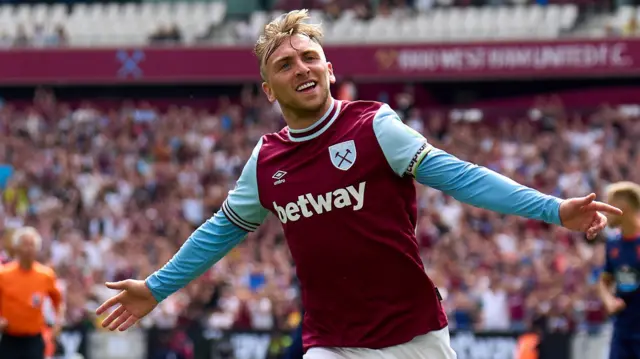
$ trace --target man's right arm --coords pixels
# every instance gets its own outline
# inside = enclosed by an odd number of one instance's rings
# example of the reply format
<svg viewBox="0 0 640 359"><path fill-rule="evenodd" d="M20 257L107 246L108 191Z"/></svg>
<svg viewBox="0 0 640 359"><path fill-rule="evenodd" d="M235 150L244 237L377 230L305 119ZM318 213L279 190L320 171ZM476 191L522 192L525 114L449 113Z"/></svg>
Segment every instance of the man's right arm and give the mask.
<svg viewBox="0 0 640 359"><path fill-rule="evenodd" d="M197 278L222 258L246 237L247 233L256 230L269 212L260 205L256 173L257 159L262 142L260 139L236 184L236 188L230 192L220 211L195 230L172 259L159 270L148 277L145 282L156 300L160 302L192 281Z"/></svg>
<svg viewBox="0 0 640 359"><path fill-rule="evenodd" d="M7 324L8 324L6 320L3 316L3 314L1 310L2 306L3 295L4 279L3 271L1 265L0 266L0 335L6 328Z"/></svg>
<svg viewBox="0 0 640 359"><path fill-rule="evenodd" d="M607 272L602 272L599 279L598 284L598 291L600 299L605 303L611 302L615 297L612 290L614 283L614 278L612 274Z"/></svg>
<svg viewBox="0 0 640 359"><path fill-rule="evenodd" d="M603 270L598 281L598 293L600 298L605 305L608 305L614 301L615 297L613 293L613 286L615 282L613 272L614 272L610 257L609 245L609 241L605 237L605 262Z"/></svg>

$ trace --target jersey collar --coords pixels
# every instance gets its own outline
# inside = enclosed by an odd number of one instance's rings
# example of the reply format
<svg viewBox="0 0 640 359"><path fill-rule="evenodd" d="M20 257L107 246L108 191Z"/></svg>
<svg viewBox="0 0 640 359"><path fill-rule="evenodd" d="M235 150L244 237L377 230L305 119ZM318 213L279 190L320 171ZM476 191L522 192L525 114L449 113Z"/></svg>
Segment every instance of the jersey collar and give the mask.
<svg viewBox="0 0 640 359"><path fill-rule="evenodd" d="M339 115L341 106L341 101L333 99L329 108L321 118L310 126L303 129L294 129L288 128L288 136L291 141L300 142L313 139L319 136L327 130Z"/></svg>

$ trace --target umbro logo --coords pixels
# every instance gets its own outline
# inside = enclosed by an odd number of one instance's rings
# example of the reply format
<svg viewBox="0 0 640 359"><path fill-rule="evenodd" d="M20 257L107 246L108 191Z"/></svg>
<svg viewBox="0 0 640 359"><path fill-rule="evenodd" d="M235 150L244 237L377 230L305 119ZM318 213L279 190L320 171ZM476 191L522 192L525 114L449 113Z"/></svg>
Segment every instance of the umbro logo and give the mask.
<svg viewBox="0 0 640 359"><path fill-rule="evenodd" d="M273 185L277 185L285 182L284 176L288 173L287 172L279 170L271 177L276 180Z"/></svg>

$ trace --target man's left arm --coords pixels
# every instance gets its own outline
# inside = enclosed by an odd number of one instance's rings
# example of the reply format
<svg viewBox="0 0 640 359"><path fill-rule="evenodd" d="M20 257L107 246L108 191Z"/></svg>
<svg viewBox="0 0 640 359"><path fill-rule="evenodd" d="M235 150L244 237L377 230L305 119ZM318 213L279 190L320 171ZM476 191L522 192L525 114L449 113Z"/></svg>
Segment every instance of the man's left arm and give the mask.
<svg viewBox="0 0 640 359"><path fill-rule="evenodd" d="M48 293L49 296L54 309L55 309L56 315L54 326L54 333L56 336L61 329L64 321L65 311L65 307L64 303L62 299L62 294L59 288L58 288L56 275L51 271L48 276L48 284L49 288Z"/></svg>
<svg viewBox="0 0 640 359"><path fill-rule="evenodd" d="M376 115L373 124L375 134L389 164L398 176L412 176L421 184L437 189L464 203L504 214L515 215L561 225L559 210L562 200L522 185L489 169L463 161L439 149L433 148L421 134L404 124L388 105L383 105Z"/></svg>

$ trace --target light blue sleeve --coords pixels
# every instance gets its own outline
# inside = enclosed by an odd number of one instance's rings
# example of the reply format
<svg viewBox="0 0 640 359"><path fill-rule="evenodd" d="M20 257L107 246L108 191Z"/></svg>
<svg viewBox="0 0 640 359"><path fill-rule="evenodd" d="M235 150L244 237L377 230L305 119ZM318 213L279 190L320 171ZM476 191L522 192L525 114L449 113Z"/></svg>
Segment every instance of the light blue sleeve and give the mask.
<svg viewBox="0 0 640 359"><path fill-rule="evenodd" d="M504 214L515 215L560 225L559 210L561 199L540 193L540 192L522 185L508 178L490 170L459 159L441 150L433 148L421 134L404 124L389 106L383 105L375 116L373 124L375 134L386 158L393 171L400 176L409 175L415 178L419 183L440 190L462 202Z"/></svg>
<svg viewBox="0 0 640 359"><path fill-rule="evenodd" d="M222 206L222 210L229 220L236 225L250 232L255 231L264 220L268 212L261 204L259 199L257 177L257 161L260 149L262 145L262 138L260 140L253 151L238 180L235 188L229 194Z"/></svg>
<svg viewBox="0 0 640 359"><path fill-rule="evenodd" d="M413 176L416 166L433 147L427 141L423 135L403 123L395 112L385 103L375 115L373 122L373 128L379 144L382 149L387 161L395 173L401 176L408 174Z"/></svg>
<svg viewBox="0 0 640 359"><path fill-rule="evenodd" d="M233 248L246 237L248 232L234 224L219 210L213 217L196 229L171 260L160 269L146 278L146 283L155 298L160 302L206 272L212 266L221 259Z"/></svg>
<svg viewBox="0 0 640 359"><path fill-rule="evenodd" d="M562 200L522 185L506 177L486 168L463 161L450 154L438 149L432 149L417 166L415 178L420 183L442 191L458 200L480 208L484 208L504 214L515 215L554 224L561 225L559 214L559 208Z"/></svg>
<svg viewBox="0 0 640 359"><path fill-rule="evenodd" d="M247 233L255 230L262 223L268 212L261 205L259 200L256 173L257 158L262 141L260 141L254 150L241 175L237 182L236 188L230 192L220 211L195 230L172 259L159 270L149 276L146 280L147 285L156 299L160 302L192 281L200 276L223 257L246 237Z"/></svg>

